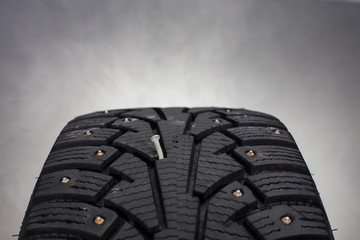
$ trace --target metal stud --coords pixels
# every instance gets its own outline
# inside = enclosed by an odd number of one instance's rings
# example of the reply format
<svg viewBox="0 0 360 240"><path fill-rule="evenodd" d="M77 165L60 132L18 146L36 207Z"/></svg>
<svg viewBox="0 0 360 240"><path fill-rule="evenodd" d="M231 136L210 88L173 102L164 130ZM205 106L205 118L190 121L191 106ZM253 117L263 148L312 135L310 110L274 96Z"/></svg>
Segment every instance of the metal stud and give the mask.
<svg viewBox="0 0 360 240"><path fill-rule="evenodd" d="M99 216L97 216L94 221L95 223L95 224L99 225L103 224L105 220L103 220L105 219Z"/></svg>
<svg viewBox="0 0 360 240"><path fill-rule="evenodd" d="M254 151L250 150L246 152L247 155L251 157L255 155Z"/></svg>
<svg viewBox="0 0 360 240"><path fill-rule="evenodd" d="M127 118L126 118L122 121L126 123L131 121L131 119Z"/></svg>
<svg viewBox="0 0 360 240"><path fill-rule="evenodd" d="M229 109L227 109L226 112L229 113L232 111Z"/></svg>
<svg viewBox="0 0 360 240"><path fill-rule="evenodd" d="M281 134L280 130L276 129L274 132L274 134L279 135Z"/></svg>
<svg viewBox="0 0 360 240"><path fill-rule="evenodd" d="M94 134L90 131L86 131L85 134L87 136Z"/></svg>
<svg viewBox="0 0 360 240"><path fill-rule="evenodd" d="M214 122L215 123L219 123L222 122L218 119L215 119Z"/></svg>
<svg viewBox="0 0 360 240"><path fill-rule="evenodd" d="M101 150L98 150L96 154L97 156L101 156L105 154L105 152Z"/></svg>
<svg viewBox="0 0 360 240"><path fill-rule="evenodd" d="M242 190L237 189L237 190L233 192L233 195L236 197L242 197L243 195L241 191Z"/></svg>
<svg viewBox="0 0 360 240"><path fill-rule="evenodd" d="M287 225L291 223L292 221L292 219L288 216L283 216L285 217L281 217L283 218L281 219L283 223L285 223Z"/></svg>
<svg viewBox="0 0 360 240"><path fill-rule="evenodd" d="M246 118L248 115L244 114L243 116Z"/></svg>
<svg viewBox="0 0 360 240"><path fill-rule="evenodd" d="M67 177L63 177L60 181L61 183L65 184L69 182L70 180L71 179Z"/></svg>

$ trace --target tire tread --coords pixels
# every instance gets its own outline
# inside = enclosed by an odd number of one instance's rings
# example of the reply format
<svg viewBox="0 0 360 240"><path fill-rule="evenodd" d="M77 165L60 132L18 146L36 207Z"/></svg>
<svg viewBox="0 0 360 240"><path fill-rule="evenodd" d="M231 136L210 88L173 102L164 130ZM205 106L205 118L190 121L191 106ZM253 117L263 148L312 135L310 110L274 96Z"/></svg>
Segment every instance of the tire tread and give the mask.
<svg viewBox="0 0 360 240"><path fill-rule="evenodd" d="M102 111L80 116L69 122L61 132L49 155L36 185L21 227L19 239L37 240L42 239L190 239L329 239L333 239L330 225L314 182L293 137L282 122L268 114L242 109L212 108L145 108ZM150 137L156 134L161 136L160 143L166 157L160 161ZM285 216L290 216L293 222L286 226L280 219ZM93 223L96 216L105 218L104 223L99 225ZM67 183L59 182L64 175L71 180ZM232 194L237 190L242 192L241 198ZM255 153L252 157L247 154L250 149ZM96 155L99 149L105 154ZM91 131L91 135L85 135L86 131Z"/></svg>

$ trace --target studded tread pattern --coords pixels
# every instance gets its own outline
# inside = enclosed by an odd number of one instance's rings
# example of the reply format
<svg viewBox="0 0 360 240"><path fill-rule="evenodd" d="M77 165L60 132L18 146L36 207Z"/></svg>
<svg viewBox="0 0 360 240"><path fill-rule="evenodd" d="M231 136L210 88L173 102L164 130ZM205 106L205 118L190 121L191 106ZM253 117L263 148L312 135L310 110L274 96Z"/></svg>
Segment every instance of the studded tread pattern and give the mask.
<svg viewBox="0 0 360 240"><path fill-rule="evenodd" d="M256 235L266 240L285 239L328 239L328 231L327 224L324 218L323 212L319 209L315 207L293 205L280 205L272 206L267 209L258 211L248 216L246 220ZM287 216L291 219L291 223L287 225L288 224L278 220Z"/></svg>
<svg viewBox="0 0 360 240"><path fill-rule="evenodd" d="M92 128L103 128L108 126L114 121L118 118L115 117L111 118L112 117L108 117L104 118L99 118L87 119L83 119L71 122L62 130L63 133L76 130Z"/></svg>
<svg viewBox="0 0 360 240"><path fill-rule="evenodd" d="M119 151L115 148L108 146L79 146L81 147L68 148L61 150L51 152L47 160L44 165L43 173L57 171L55 170L69 169L73 168L78 169L87 169L101 171L109 163L116 159L120 155ZM96 154L100 149L104 154L99 156Z"/></svg>
<svg viewBox="0 0 360 240"><path fill-rule="evenodd" d="M65 133L60 134L55 143L53 150L60 149L68 147L81 146L89 146L106 145L110 143L114 139L121 134L121 131L113 129L101 128L90 128L85 131L83 130L77 130ZM85 134L89 131L90 135Z"/></svg>
<svg viewBox="0 0 360 240"><path fill-rule="evenodd" d="M236 157L242 161L244 165L248 167L250 172L254 174L258 172L269 170L279 170L297 172L309 174L308 169L303 159L301 154L298 149L273 145L262 145L258 146L244 146L236 148L233 152ZM250 150L254 152L254 156L247 155L247 152Z"/></svg>
<svg viewBox="0 0 360 240"><path fill-rule="evenodd" d="M21 229L19 239L39 240L50 239L98 239L119 240L136 239L140 240L159 239L270 239L333 239L333 235L316 187L292 136L278 119L270 115L244 109L215 108L144 108L103 111L80 116L69 122L61 132L45 163L32 195ZM159 161L154 145L149 138L156 134L160 135L160 142L165 158ZM290 217L290 224L284 224L283 217ZM94 221L98 216L104 221Z"/></svg>
<svg viewBox="0 0 360 240"><path fill-rule="evenodd" d="M74 170L64 170L42 175L39 180L37 185L37 189L35 189L34 201L57 199L59 198L64 199L77 199L87 201L94 202L98 201L100 196L111 186L112 186L115 181L112 177L104 174L94 172ZM61 182L64 177L69 182Z"/></svg>
<svg viewBox="0 0 360 240"><path fill-rule="evenodd" d="M26 221L28 234L34 233L37 234L46 228L47 233L61 233L65 232L68 234L72 234L76 236L80 236L85 239L99 239L107 237L115 226L118 217L114 211L106 208L101 208L88 204L77 202L64 202L50 201L35 205L30 210ZM100 225L96 225L94 222L95 216L102 216L107 221Z"/></svg>
<svg viewBox="0 0 360 240"><path fill-rule="evenodd" d="M237 127L235 128L227 129L226 132L235 139L237 139L243 146L262 145L273 145L289 147L297 148L296 144L293 138L289 132L285 130L281 130L279 135L275 134L276 128L268 127Z"/></svg>

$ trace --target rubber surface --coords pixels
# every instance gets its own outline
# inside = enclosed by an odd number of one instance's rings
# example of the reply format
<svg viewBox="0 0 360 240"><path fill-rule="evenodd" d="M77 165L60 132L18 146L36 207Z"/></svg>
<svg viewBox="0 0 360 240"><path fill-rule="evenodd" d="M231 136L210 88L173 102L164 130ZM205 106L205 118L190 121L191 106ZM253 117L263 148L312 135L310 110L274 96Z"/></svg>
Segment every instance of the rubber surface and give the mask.
<svg viewBox="0 0 360 240"><path fill-rule="evenodd" d="M34 190L21 229L19 239L217 239L333 239L333 235L316 187L292 136L281 122L271 115L242 109L202 108L171 108L157 109L146 108L98 112L77 117L63 129L48 157ZM165 159L159 160L153 143L150 139L155 133L159 135Z"/></svg>

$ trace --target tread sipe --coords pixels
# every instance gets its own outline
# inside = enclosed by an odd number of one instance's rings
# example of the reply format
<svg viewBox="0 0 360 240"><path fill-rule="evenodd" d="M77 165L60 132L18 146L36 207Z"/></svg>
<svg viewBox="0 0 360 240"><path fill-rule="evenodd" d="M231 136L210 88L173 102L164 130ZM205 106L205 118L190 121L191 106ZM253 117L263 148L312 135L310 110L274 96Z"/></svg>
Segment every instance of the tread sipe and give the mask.
<svg viewBox="0 0 360 240"><path fill-rule="evenodd" d="M270 115L242 109L204 108L144 108L98 112L77 117L62 130L49 155L36 185L22 224L19 239L37 240L44 239L105 239L109 240L132 239L250 239L282 240L299 239L333 239L331 228L314 182L292 136L282 122ZM154 144L151 140L152 135L160 135L160 144L165 158L159 160Z"/></svg>

